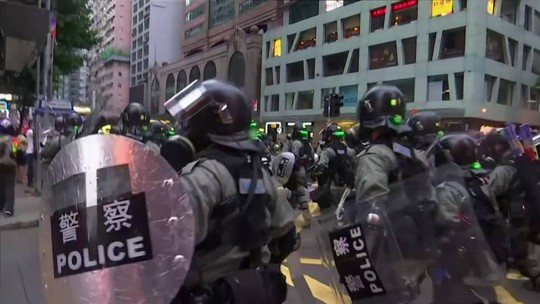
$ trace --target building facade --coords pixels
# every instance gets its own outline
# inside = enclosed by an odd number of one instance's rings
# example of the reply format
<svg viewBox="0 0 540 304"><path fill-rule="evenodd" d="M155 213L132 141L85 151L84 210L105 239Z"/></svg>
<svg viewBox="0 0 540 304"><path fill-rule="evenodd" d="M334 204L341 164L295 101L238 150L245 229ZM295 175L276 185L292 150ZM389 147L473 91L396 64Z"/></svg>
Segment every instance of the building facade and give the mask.
<svg viewBox="0 0 540 304"><path fill-rule="evenodd" d="M76 104L90 104L90 100L87 95L88 91L89 72L88 61L84 60L82 65L76 70L68 75L60 76L61 77L58 89L55 93L56 98L68 100L72 101ZM89 53L85 50L83 50L83 55L87 56Z"/></svg>
<svg viewBox="0 0 540 304"><path fill-rule="evenodd" d="M98 36L101 40L100 44L92 49L89 55L90 82L88 95L92 101L100 103L105 102L107 111L115 114L119 114L129 102L129 85L131 34L131 0L112 0L106 1L94 0L89 2L92 12L93 27L98 32Z"/></svg>
<svg viewBox="0 0 540 304"><path fill-rule="evenodd" d="M526 122L540 126L539 99L533 87L540 71L540 1L528 0L518 1L500 0L352 1L297 2L288 6L283 15L283 27L267 31L263 38L263 63L261 119L276 128L281 126L285 129L294 122L304 122L318 130L328 122L322 116L322 98L333 92L343 95L344 106L341 110L341 117L335 120L347 126L353 125L357 101L369 88L378 83L386 83L398 86L406 96L408 110L432 109L443 117L446 124L460 126L466 129L477 129L482 125L498 125L505 121Z"/></svg>
<svg viewBox="0 0 540 304"><path fill-rule="evenodd" d="M178 61L181 57L180 40L183 22L179 16L182 16L183 0L134 0L132 6L132 25L130 85L132 88L130 91L130 101L144 103L147 90L147 84L154 66L159 66ZM141 91L139 87L143 87Z"/></svg>
<svg viewBox="0 0 540 304"><path fill-rule="evenodd" d="M159 109L160 113L164 112L163 104L169 98L196 79L205 80L214 78L231 82L244 91L247 97L251 101L256 114L259 106L262 33L274 22L281 21L280 11L283 1L258 0L187 0L184 7L183 32L181 38L182 57L179 61L161 67L157 75L152 81L151 92L151 108Z"/></svg>

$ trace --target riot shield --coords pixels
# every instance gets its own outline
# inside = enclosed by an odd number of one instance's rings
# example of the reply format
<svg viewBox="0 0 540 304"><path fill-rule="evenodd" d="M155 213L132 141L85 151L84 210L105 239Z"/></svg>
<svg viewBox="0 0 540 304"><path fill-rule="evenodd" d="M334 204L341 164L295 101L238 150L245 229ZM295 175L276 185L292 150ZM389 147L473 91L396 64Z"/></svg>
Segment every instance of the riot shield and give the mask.
<svg viewBox="0 0 540 304"><path fill-rule="evenodd" d="M189 269L194 248L194 220L192 207L176 173L161 156L141 143L125 137L113 135L90 135L74 141L61 150L50 165L46 177L46 186L43 194L44 206L40 224L40 255L44 289L48 303L170 303L181 287Z"/></svg>
<svg viewBox="0 0 540 304"><path fill-rule="evenodd" d="M516 172L524 191L525 195L526 206L531 222L531 226L536 234L540 234L540 161L531 159L525 156L516 157L515 162Z"/></svg>
<svg viewBox="0 0 540 304"><path fill-rule="evenodd" d="M321 251L322 259L334 290L335 303L427 303L481 303L484 299L495 300L494 286L501 279L502 273L493 256L478 224L470 198L462 180L459 167L448 166L440 168L433 172L420 173L392 185L388 194L368 200L358 199L353 191L343 197L339 212L322 214L312 225L318 230L318 245ZM434 174L447 176L447 181L437 185L430 184Z"/></svg>

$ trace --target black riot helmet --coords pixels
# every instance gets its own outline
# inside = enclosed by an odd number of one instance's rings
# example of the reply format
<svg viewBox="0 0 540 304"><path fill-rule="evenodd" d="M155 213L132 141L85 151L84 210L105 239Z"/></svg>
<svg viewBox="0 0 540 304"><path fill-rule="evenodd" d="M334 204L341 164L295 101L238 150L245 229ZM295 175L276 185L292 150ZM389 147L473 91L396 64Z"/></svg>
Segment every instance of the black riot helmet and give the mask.
<svg viewBox="0 0 540 304"><path fill-rule="evenodd" d="M336 123L332 123L319 132L321 133L321 139L326 142L329 142L333 140L341 140L344 136L345 134L343 130Z"/></svg>
<svg viewBox="0 0 540 304"><path fill-rule="evenodd" d="M64 117L60 116L56 116L54 122L54 128L57 132L61 132L64 130L66 123L65 125L65 121Z"/></svg>
<svg viewBox="0 0 540 304"><path fill-rule="evenodd" d="M309 132L304 128L302 124L296 122L291 133L291 138L292 140L296 140L307 139L309 135Z"/></svg>
<svg viewBox="0 0 540 304"><path fill-rule="evenodd" d="M404 95L397 87L388 85L377 85L367 91L357 104L357 109L356 114L361 128L374 129L381 127L389 128L399 132L401 126L403 126L406 109Z"/></svg>
<svg viewBox="0 0 540 304"><path fill-rule="evenodd" d="M417 113L411 117L407 120L407 124L412 130L409 134L409 140L415 148L422 150L426 149L433 143L436 138L444 135L441 126L441 122L439 116L435 112L429 111L423 111Z"/></svg>
<svg viewBox="0 0 540 304"><path fill-rule="evenodd" d="M440 138L439 142L439 146L442 150L446 159L455 163L460 166L475 170L479 170L483 169L478 160L477 154L478 150L478 142L474 138L467 134L448 134ZM438 166L442 161L436 161Z"/></svg>
<svg viewBox="0 0 540 304"><path fill-rule="evenodd" d="M151 140L157 143L161 143L166 140L168 136L167 135L168 131L166 126L165 125L165 124L160 121L156 120L151 120L149 126L150 132L150 136Z"/></svg>
<svg viewBox="0 0 540 304"><path fill-rule="evenodd" d="M123 111L121 114L122 127L121 131L122 135L126 135L140 140L145 136L148 130L148 126L150 121L150 114L148 110L141 104L137 103L130 103Z"/></svg>
<svg viewBox="0 0 540 304"><path fill-rule="evenodd" d="M229 136L241 132L247 132L250 125L252 114L251 105L239 89L229 84L216 80L209 80L202 82L196 80L166 102L165 106L169 112L179 123L180 130L189 137L201 137L207 134L222 136Z"/></svg>
<svg viewBox="0 0 540 304"><path fill-rule="evenodd" d="M511 149L510 145L504 136L499 132L492 130L480 141L478 153L480 158L484 159L489 158L493 159L497 163L502 161L506 153Z"/></svg>
<svg viewBox="0 0 540 304"><path fill-rule="evenodd" d="M65 120L65 125L66 131L71 132L75 132L76 134L82 125L82 119L80 115L76 113L71 113Z"/></svg>

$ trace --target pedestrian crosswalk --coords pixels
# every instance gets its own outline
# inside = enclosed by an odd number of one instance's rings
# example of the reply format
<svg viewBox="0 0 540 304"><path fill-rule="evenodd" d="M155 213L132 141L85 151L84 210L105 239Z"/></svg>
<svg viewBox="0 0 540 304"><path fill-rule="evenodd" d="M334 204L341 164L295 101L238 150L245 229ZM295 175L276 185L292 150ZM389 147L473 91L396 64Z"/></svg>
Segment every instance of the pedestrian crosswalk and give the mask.
<svg viewBox="0 0 540 304"><path fill-rule="evenodd" d="M332 304L344 304L337 301L338 298L348 299L347 295L336 296L337 290L327 283L322 283L325 281L324 277L326 273L325 268L321 259L304 257L300 257L300 263L302 264L303 278L309 289L307 292L311 292L311 295L299 295L303 299L311 297L315 298L318 303ZM516 295L507 288L500 285L495 288L498 301L502 304L532 304L534 303L516 299ZM286 281L288 285L294 288L296 287L293 279L295 275L291 273L289 263L286 259L281 268L282 273L286 277ZM515 272L510 272L507 277L508 280L517 281L527 280ZM297 290L298 293L306 292L302 287L302 290ZM308 304L304 302L305 303L290 303L293 304ZM350 304L350 301L343 303L346 304Z"/></svg>

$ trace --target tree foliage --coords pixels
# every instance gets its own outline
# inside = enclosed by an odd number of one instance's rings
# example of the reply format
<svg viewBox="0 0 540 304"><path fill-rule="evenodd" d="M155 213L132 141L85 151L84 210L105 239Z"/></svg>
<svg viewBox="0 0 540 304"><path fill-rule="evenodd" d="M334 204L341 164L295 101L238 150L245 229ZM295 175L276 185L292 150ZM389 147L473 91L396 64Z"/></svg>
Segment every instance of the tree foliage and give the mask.
<svg viewBox="0 0 540 304"><path fill-rule="evenodd" d="M82 65L84 59L84 55L76 50L86 49L87 50L98 43L97 33L91 29L92 22L90 16L91 11L87 4L87 0L55 0L54 5L57 22L57 31L56 44L54 52L54 60L55 72L61 75L66 75L78 68Z"/></svg>

